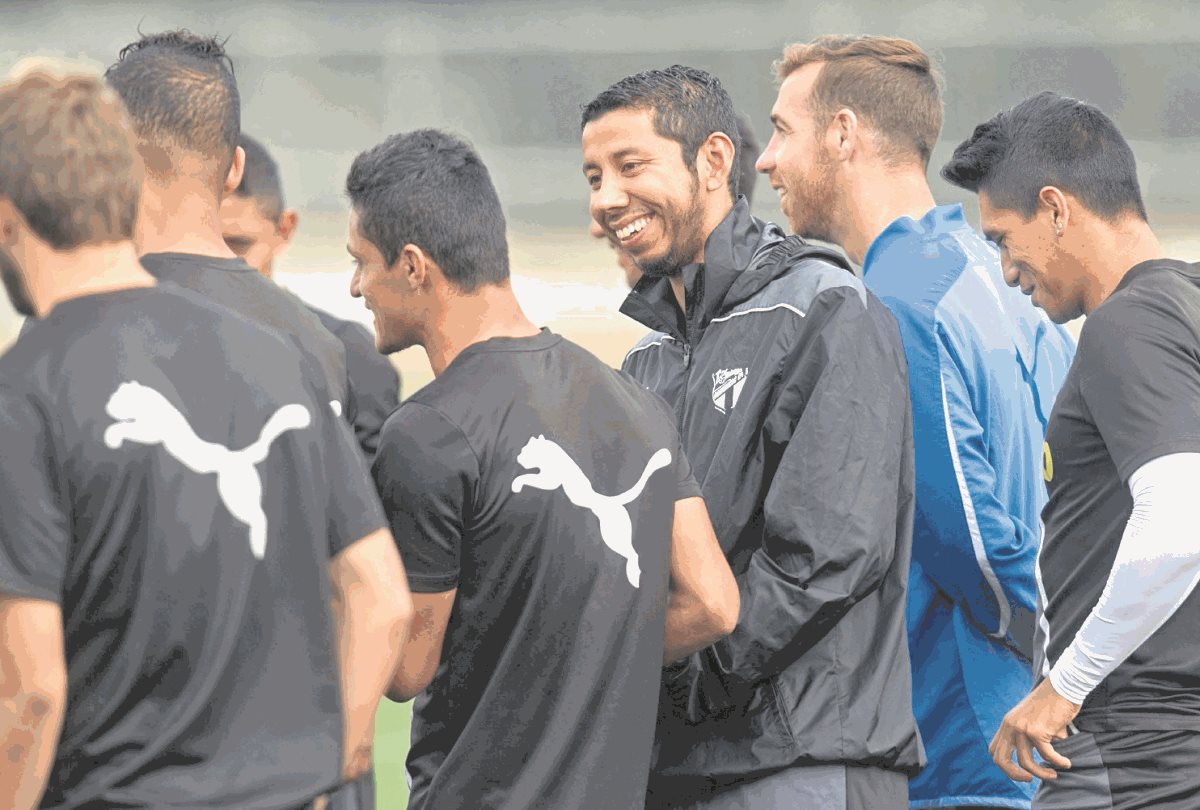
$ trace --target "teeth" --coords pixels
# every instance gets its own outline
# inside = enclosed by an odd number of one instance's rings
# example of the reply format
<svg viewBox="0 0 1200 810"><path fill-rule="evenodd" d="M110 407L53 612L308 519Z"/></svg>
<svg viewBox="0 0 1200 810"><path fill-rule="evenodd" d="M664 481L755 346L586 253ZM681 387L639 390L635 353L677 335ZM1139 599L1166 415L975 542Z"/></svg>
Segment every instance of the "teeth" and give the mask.
<svg viewBox="0 0 1200 810"><path fill-rule="evenodd" d="M621 229L615 231L616 235L623 240L628 238L634 234L640 232L648 223L648 218L644 217L635 221L629 225Z"/></svg>

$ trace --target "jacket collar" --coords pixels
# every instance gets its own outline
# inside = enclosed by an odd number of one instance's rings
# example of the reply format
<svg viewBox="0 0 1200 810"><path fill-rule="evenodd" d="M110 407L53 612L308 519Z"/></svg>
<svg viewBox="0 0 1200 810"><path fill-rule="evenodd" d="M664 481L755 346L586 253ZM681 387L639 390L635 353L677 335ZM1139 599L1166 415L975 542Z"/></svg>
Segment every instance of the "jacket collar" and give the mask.
<svg viewBox="0 0 1200 810"><path fill-rule="evenodd" d="M754 218L745 197L740 195L738 200L723 220L709 235L704 246L704 262L686 265L681 270L685 292L687 314L680 312L668 277L642 276L619 309L622 313L654 330L664 332L686 342L695 342L710 322L755 293L771 280L771 267L747 274L743 273L756 252L765 245L783 239L785 234L777 225Z"/></svg>

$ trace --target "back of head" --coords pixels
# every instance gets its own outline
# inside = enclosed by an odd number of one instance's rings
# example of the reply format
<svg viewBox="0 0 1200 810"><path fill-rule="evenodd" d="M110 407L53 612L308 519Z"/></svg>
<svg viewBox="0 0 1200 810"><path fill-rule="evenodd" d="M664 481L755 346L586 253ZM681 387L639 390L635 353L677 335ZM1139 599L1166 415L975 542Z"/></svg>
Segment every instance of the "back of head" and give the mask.
<svg viewBox="0 0 1200 810"><path fill-rule="evenodd" d="M233 194L253 201L263 217L273 222L277 222L285 209L285 204L278 165L263 144L245 133L240 133L237 143L245 152L245 165L241 180Z"/></svg>
<svg viewBox="0 0 1200 810"><path fill-rule="evenodd" d="M437 264L450 282L464 292L472 292L482 285L503 283L510 277L505 218L488 170L476 151L465 141L438 130L426 129L391 136L381 144L356 156L346 181L347 192L356 211L362 235L378 248L389 266L395 262L406 244L418 246Z"/></svg>
<svg viewBox="0 0 1200 810"><path fill-rule="evenodd" d="M807 43L789 45L774 66L780 81L808 63L824 63L812 89L811 102L816 113L825 118L832 117L839 109L848 108L865 121L878 136L881 156L891 164L903 164L918 161L922 169L927 166L941 129L943 114L939 79L927 54L911 41L894 37L825 35Z"/></svg>
<svg viewBox="0 0 1200 810"><path fill-rule="evenodd" d="M712 133L721 132L730 138L740 156L742 148L737 118L730 98L717 77L699 69L678 65L664 69L650 70L626 77L598 95L583 109L581 128L610 112L627 109L652 110L655 131L659 136L675 141L680 145L684 164L693 172L695 158L700 148ZM736 168L729 173L729 189L733 198L737 197L739 172Z"/></svg>
<svg viewBox="0 0 1200 810"><path fill-rule="evenodd" d="M974 192L985 192L993 206L1021 212L1027 219L1035 214L1041 189L1050 185L1074 196L1093 213L1110 222L1129 216L1148 219L1138 184L1134 154L1114 123L1098 107L1048 91L1033 96L976 127L971 137L958 146L941 173L948 182Z"/></svg>
<svg viewBox="0 0 1200 810"><path fill-rule="evenodd" d="M240 101L232 64L220 41L181 30L143 36L121 50L117 62L108 69L106 77L122 98L134 122L148 172L157 180L169 181L179 175L186 157L198 158L203 179L219 192L232 163L240 128Z"/></svg>
<svg viewBox="0 0 1200 810"><path fill-rule="evenodd" d="M0 194L12 202L36 235L56 250L69 250L86 245L131 239L140 195L142 168L130 123L119 98L99 76L49 60L32 60L19 64L0 88Z"/></svg>

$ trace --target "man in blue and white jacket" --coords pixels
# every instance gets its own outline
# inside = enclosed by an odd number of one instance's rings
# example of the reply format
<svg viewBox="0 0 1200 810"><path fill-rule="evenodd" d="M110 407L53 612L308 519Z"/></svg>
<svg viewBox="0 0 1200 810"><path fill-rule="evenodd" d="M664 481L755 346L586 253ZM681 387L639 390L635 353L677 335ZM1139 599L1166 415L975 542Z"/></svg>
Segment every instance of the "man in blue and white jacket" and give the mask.
<svg viewBox="0 0 1200 810"><path fill-rule="evenodd" d="M1075 350L1071 337L1004 283L997 251L966 223L960 205L936 206L925 177L942 118L939 82L925 53L910 41L881 37L823 37L811 43L789 46L777 66L782 83L772 117L776 132L758 164L780 193L781 206L797 234L839 244L863 270L866 284L896 316L905 345L913 410L916 478L916 509L907 613L916 712L929 764L910 784L911 808L1029 808L1033 787L1010 781L991 761L987 747L1008 709L1031 688L1039 514L1046 500L1041 461L1046 422Z"/></svg>

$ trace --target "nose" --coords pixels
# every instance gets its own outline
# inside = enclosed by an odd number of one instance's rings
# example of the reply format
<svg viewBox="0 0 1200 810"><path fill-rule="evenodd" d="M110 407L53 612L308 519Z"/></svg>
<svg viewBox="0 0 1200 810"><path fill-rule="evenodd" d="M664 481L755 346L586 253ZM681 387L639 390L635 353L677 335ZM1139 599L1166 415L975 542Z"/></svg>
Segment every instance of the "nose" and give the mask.
<svg viewBox="0 0 1200 810"><path fill-rule="evenodd" d="M350 293L353 298L360 298L361 296L360 280L361 272L361 267L356 267L351 279L350 288Z"/></svg>
<svg viewBox="0 0 1200 810"><path fill-rule="evenodd" d="M606 180L602 179L598 187L591 194L590 209L594 222L602 226L608 214L626 208L629 203L628 196L617 178L611 178Z"/></svg>
<svg viewBox="0 0 1200 810"><path fill-rule="evenodd" d="M1002 273L1005 283L1011 287L1018 287L1020 282L1019 275L1020 277L1019 268L1007 257L1007 251L1001 251L1001 263Z"/></svg>
<svg viewBox="0 0 1200 810"><path fill-rule="evenodd" d="M770 173L775 167L776 135L773 134L770 140L764 150L758 157L755 164L755 170L760 173Z"/></svg>

